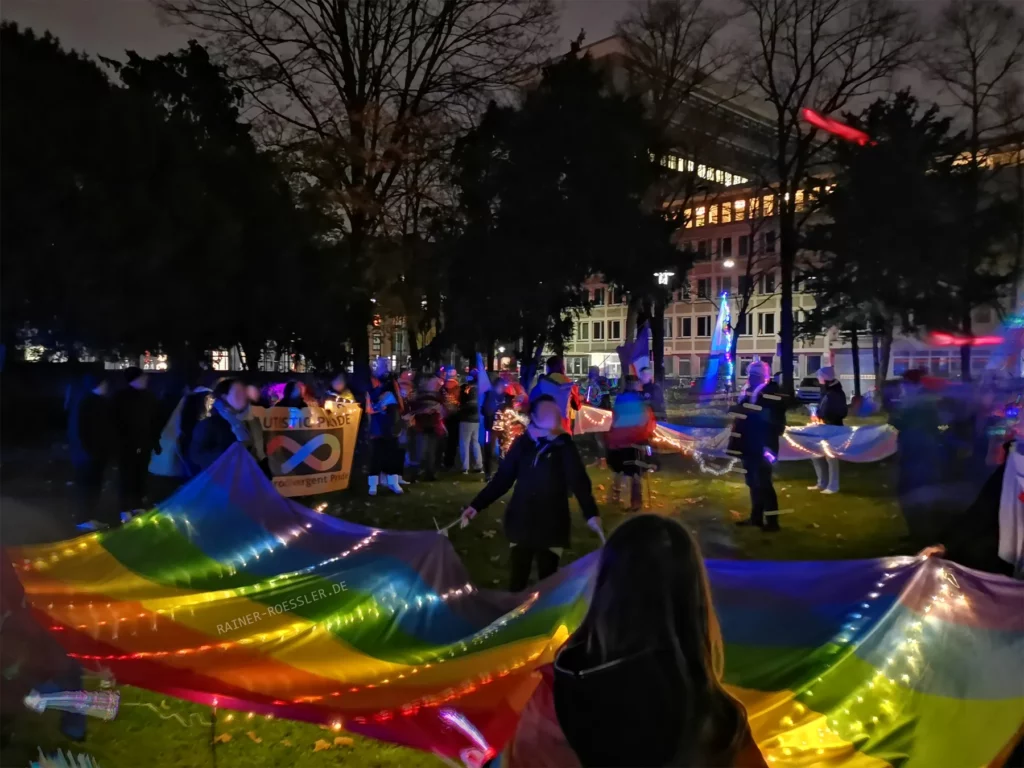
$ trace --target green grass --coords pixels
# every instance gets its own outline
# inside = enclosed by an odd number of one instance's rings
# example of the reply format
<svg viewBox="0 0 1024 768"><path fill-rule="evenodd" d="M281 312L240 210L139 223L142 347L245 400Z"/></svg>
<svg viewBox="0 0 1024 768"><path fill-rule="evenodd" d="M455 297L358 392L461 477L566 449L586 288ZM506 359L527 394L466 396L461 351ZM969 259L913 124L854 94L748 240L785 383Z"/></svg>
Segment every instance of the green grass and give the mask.
<svg viewBox="0 0 1024 768"><path fill-rule="evenodd" d="M213 744L210 709L122 685L122 709L114 722L89 721L89 736L82 745L69 745L58 733L56 716L26 713L18 719L12 743L0 756L2 768L28 766L38 746L68 748L94 756L103 768L208 768L230 766L313 768L317 766L345 766L354 768L438 766L444 764L433 756L309 725L219 711L216 734L230 734L230 741ZM747 492L739 473L713 477L675 459L651 480L651 512L676 518L696 532L707 554L760 559L834 559L865 558L908 552L904 524L890 492L893 472L887 462L865 465L842 464L842 493L828 498L806 488L815 480L809 461L779 464L776 482L781 508L794 510L782 518L783 532L773 535L732 525L749 510ZM364 497L361 487L336 498L326 497L328 512L356 522L392 529L434 529L434 518L442 525L453 520L481 486L479 476L451 475L435 483L411 486L405 496ZM467 530L452 529L451 541L479 587L504 587L507 574L507 546L500 531L504 503L483 512ZM605 502L611 475L594 469L591 475L608 532L628 516ZM573 560L596 548L599 542L574 511L573 543L564 560ZM319 739L332 743L338 735L352 738L353 744L313 752ZM262 741L257 743L247 735L249 731Z"/></svg>

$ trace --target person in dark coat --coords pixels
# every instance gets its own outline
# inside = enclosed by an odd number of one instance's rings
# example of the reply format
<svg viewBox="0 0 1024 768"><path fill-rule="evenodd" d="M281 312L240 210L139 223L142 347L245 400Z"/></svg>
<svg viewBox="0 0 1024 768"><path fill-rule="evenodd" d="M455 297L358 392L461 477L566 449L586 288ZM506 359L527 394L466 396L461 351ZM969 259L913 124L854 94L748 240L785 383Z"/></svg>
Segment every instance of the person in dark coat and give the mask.
<svg viewBox="0 0 1024 768"><path fill-rule="evenodd" d="M74 471L75 499L74 521L77 525L86 524L93 528L118 523L112 509L108 514L97 513L106 469L114 453L115 435L108 381L86 376L82 383L82 394L70 401L68 432L71 456Z"/></svg>
<svg viewBox="0 0 1024 768"><path fill-rule="evenodd" d="M731 411L738 416L733 425L733 433L739 436L731 442L730 449L740 455L751 500L751 514L749 519L741 521L738 525L753 525L771 532L780 530L778 515L769 514L778 510L778 501L772 478L773 466L779 454L779 440L785 429L785 404L778 386L771 380L768 365L761 361L754 361L748 369L748 383L737 404Z"/></svg>
<svg viewBox="0 0 1024 768"><path fill-rule="evenodd" d="M667 418L667 413L663 389L654 378L653 371L649 368L645 367L639 372L639 376L642 386L642 394L644 399L654 412L656 419L663 420Z"/></svg>
<svg viewBox="0 0 1024 768"><path fill-rule="evenodd" d="M369 415L370 461L368 482L369 486L369 495L376 496L382 477L387 488L398 495L404 493L399 479L404 468L404 455L399 442L402 421L401 416L401 408L396 381L388 374L384 373L380 376L374 376L371 381L372 387L367 397L367 411Z"/></svg>
<svg viewBox="0 0 1024 768"><path fill-rule="evenodd" d="M286 383L281 401L276 404L276 407L294 408L301 409L308 407L305 384L297 380L293 380Z"/></svg>
<svg viewBox="0 0 1024 768"><path fill-rule="evenodd" d="M816 421L828 426L843 426L848 413L847 398L840 382L836 377L834 369L829 366L818 369L817 376L822 394L815 415ZM839 459L833 456L828 456L821 458L811 458L818 482L813 486L809 486L809 490L818 490L825 494L836 494L839 490Z"/></svg>
<svg viewBox="0 0 1024 768"><path fill-rule="evenodd" d="M478 388L475 371L468 375L460 392L458 417L459 421L459 440L460 458L463 474L483 471L481 449L479 437L480 425L480 409L478 399Z"/></svg>
<svg viewBox="0 0 1024 768"><path fill-rule="evenodd" d="M413 447L412 480L418 480L422 472L422 480L435 481L439 462L438 448L446 434L444 423L446 412L443 396L440 391L443 384L440 378L432 374L422 374L417 384L417 390L410 406L411 412L410 436Z"/></svg>
<svg viewBox="0 0 1024 768"><path fill-rule="evenodd" d="M256 434L249 413L249 398L244 384L239 379L227 378L220 381L213 390L213 399L209 415L198 423L190 443L189 454L190 463L201 472L206 470L224 453L236 443L242 443L259 462L262 448L257 439L262 436Z"/></svg>
<svg viewBox="0 0 1024 768"><path fill-rule="evenodd" d="M127 386L113 396L113 410L117 436L117 450L119 470L119 505L121 510L129 515L143 507L151 452L162 452L159 439L163 425L158 400L148 389L149 376L138 368L127 368L124 373Z"/></svg>
<svg viewBox="0 0 1024 768"><path fill-rule="evenodd" d="M483 466L486 482L490 482L493 476L493 465L497 450L497 441L495 436L494 427L498 413L506 407L511 407L512 398L506 395L506 381L499 377L486 393L481 409L485 438L482 448L483 458Z"/></svg>
<svg viewBox="0 0 1024 768"><path fill-rule="evenodd" d="M515 593L526 588L534 560L537 564L538 579L542 580L557 570L561 553L569 546L571 522L568 497L571 493L576 496L589 527L603 537L598 509L592 493L591 482L579 453L570 436L561 429L562 411L553 397L542 395L531 403L531 421L526 434L514 443L493 478L463 512L463 526L515 486L504 516L505 533L511 547L509 589Z"/></svg>
<svg viewBox="0 0 1024 768"><path fill-rule="evenodd" d="M212 374L206 373L188 393L185 397L181 414L180 429L178 439L178 448L179 454L185 462L191 478L195 476L203 470L189 460L191 444L197 425L209 415L214 388L217 382Z"/></svg>

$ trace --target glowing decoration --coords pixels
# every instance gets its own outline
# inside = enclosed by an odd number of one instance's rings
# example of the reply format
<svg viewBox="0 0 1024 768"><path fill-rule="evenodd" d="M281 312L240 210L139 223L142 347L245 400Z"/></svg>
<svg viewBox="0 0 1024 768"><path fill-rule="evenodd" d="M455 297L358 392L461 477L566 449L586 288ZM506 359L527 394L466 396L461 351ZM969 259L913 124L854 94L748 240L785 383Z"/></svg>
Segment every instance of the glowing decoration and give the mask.
<svg viewBox="0 0 1024 768"><path fill-rule="evenodd" d="M931 343L937 346L989 346L1002 344L1004 340L1002 337L993 335L965 337L939 332L935 332L929 335Z"/></svg>
<svg viewBox="0 0 1024 768"><path fill-rule="evenodd" d="M90 756L83 754L74 755L69 751L58 750L53 756L46 756L40 747L38 753L38 760L31 763L29 768L100 768L100 764Z"/></svg>
<svg viewBox="0 0 1024 768"><path fill-rule="evenodd" d="M42 713L48 709L75 713L110 721L114 719L118 711L120 697L117 692L110 691L88 692L84 691L60 692L43 694L33 691L23 699L26 707L38 713Z"/></svg>
<svg viewBox="0 0 1024 768"><path fill-rule="evenodd" d="M675 274L674 272L668 271L661 272L655 273L655 276L659 285L669 285L670 280Z"/></svg>
<svg viewBox="0 0 1024 768"><path fill-rule="evenodd" d="M503 458L508 452L515 440L524 433L529 422L529 418L514 408L504 408L496 414L493 430L498 439L499 456Z"/></svg>
<svg viewBox="0 0 1024 768"><path fill-rule="evenodd" d="M231 463L220 462L136 523L95 536L10 551L31 606L83 666L107 666L118 680L215 707L218 719L232 715L242 734L268 714L324 725L326 742L347 730L459 759L505 748L541 666L548 664L585 613L597 562L596 552L566 566L531 593L516 595L475 588L451 545L432 531L379 531L320 514L279 495L246 453ZM726 643L727 686L747 709L754 737L771 763L810 765L821 748L835 765L891 765L890 755L924 764L937 753L953 765L991 765L1014 738L1024 717L1024 694L1020 689L1024 619L1013 607L1024 601L1024 584L924 558L825 562L708 561L708 571ZM281 613L266 612L266 607L323 590L324 596ZM265 614L228 636L217 626L261 610ZM666 435L698 454L698 442L677 431ZM936 727L954 711L957 728ZM330 586L341 581L348 588L335 594Z"/></svg>
<svg viewBox="0 0 1024 768"><path fill-rule="evenodd" d="M831 118L824 116L810 108L803 108L800 113L803 120L818 128L849 142L862 146L877 144L866 133Z"/></svg>
<svg viewBox="0 0 1024 768"><path fill-rule="evenodd" d="M728 292L722 292L720 298L719 311L714 332L712 338L708 366L701 389L702 395L706 397L715 393L721 386L720 379L724 378L727 385L731 385L733 378L733 362L731 352L732 333L731 316ZM724 359L725 365L721 365Z"/></svg>

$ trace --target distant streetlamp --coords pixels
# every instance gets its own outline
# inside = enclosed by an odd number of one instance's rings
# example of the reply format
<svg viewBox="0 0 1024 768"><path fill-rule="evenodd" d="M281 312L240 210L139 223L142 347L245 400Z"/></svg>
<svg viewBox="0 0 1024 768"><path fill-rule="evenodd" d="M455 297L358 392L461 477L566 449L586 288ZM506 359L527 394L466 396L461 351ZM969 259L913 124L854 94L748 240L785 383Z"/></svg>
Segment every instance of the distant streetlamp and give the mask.
<svg viewBox="0 0 1024 768"><path fill-rule="evenodd" d="M668 285L670 280L674 275L676 273L669 271L659 272L653 274L657 279L658 285Z"/></svg>
<svg viewBox="0 0 1024 768"><path fill-rule="evenodd" d="M503 354L506 350L507 349L503 346L499 346L498 350L499 354Z"/></svg>
<svg viewBox="0 0 1024 768"><path fill-rule="evenodd" d="M730 258L723 261L723 267L729 269L735 266L734 260Z"/></svg>

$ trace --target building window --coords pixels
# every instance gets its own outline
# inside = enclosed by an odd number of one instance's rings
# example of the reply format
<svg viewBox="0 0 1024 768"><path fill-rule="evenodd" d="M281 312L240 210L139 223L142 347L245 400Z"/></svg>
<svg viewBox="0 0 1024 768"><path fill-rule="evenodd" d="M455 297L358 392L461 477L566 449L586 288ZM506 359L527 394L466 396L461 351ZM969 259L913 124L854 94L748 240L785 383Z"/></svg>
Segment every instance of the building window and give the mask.
<svg viewBox="0 0 1024 768"><path fill-rule="evenodd" d="M674 375L674 358L670 356L664 358L664 369L666 375Z"/></svg>
<svg viewBox="0 0 1024 768"><path fill-rule="evenodd" d="M806 355L806 376L814 376L821 367L821 355Z"/></svg>
<svg viewBox="0 0 1024 768"><path fill-rule="evenodd" d="M746 201L741 199L742 200L737 200L732 203L733 209L733 215L734 221L739 222L744 221L746 217Z"/></svg>
<svg viewBox="0 0 1024 768"><path fill-rule="evenodd" d="M751 287L752 285L752 278L747 275L741 275L738 279L738 296L746 296L752 293Z"/></svg>
<svg viewBox="0 0 1024 768"><path fill-rule="evenodd" d="M614 321L609 321L609 338L613 340L619 340L621 337L621 322L617 320L612 320Z"/></svg>
<svg viewBox="0 0 1024 768"><path fill-rule="evenodd" d="M612 295L612 303L617 304L621 304L625 303L625 292L619 288L615 288Z"/></svg>
<svg viewBox="0 0 1024 768"><path fill-rule="evenodd" d="M682 284L681 293L683 300L689 301L691 298L691 285L688 277L684 279Z"/></svg>
<svg viewBox="0 0 1024 768"><path fill-rule="evenodd" d="M701 240L697 242L697 252L696 261L704 261L708 259L708 240Z"/></svg>
<svg viewBox="0 0 1024 768"><path fill-rule="evenodd" d="M673 320L670 316L663 319L664 338L669 339L673 338Z"/></svg>
<svg viewBox="0 0 1024 768"><path fill-rule="evenodd" d="M691 376L692 364L691 357L685 356L678 359L678 374L680 377L687 376Z"/></svg>
<svg viewBox="0 0 1024 768"><path fill-rule="evenodd" d="M679 317L679 337L684 338L688 338L692 337L692 318L688 317Z"/></svg>
<svg viewBox="0 0 1024 768"><path fill-rule="evenodd" d="M589 341L589 330L590 326L589 322L583 322L578 325L578 337L580 341Z"/></svg>
<svg viewBox="0 0 1024 768"><path fill-rule="evenodd" d="M727 237L720 240L720 252L723 259L732 257L732 237Z"/></svg>
<svg viewBox="0 0 1024 768"><path fill-rule="evenodd" d="M795 210L798 212L805 210L805 192L802 190L798 190L795 194Z"/></svg>
<svg viewBox="0 0 1024 768"><path fill-rule="evenodd" d="M763 336L775 334L775 313L758 313L758 334Z"/></svg>
<svg viewBox="0 0 1024 768"><path fill-rule="evenodd" d="M604 339L604 323L600 321L593 323L593 339L596 341Z"/></svg>
<svg viewBox="0 0 1024 768"><path fill-rule="evenodd" d="M748 257L750 250L750 235L739 235L738 252L740 257Z"/></svg>
<svg viewBox="0 0 1024 768"><path fill-rule="evenodd" d="M697 337L710 337L711 333L711 317L704 314L704 316L697 316Z"/></svg>
<svg viewBox="0 0 1024 768"><path fill-rule="evenodd" d="M739 319L734 329L737 336L750 336L749 315L744 314Z"/></svg>
<svg viewBox="0 0 1024 768"><path fill-rule="evenodd" d="M685 209L683 213L684 220L684 224L685 228L691 228L694 226L693 211L692 209Z"/></svg>
<svg viewBox="0 0 1024 768"><path fill-rule="evenodd" d="M719 208L718 204L714 204L709 207L709 211L708 224L716 224L720 223Z"/></svg>
<svg viewBox="0 0 1024 768"><path fill-rule="evenodd" d="M605 292L604 288L595 288L593 291L593 300L592 302L594 306L603 306L605 302Z"/></svg>
<svg viewBox="0 0 1024 768"><path fill-rule="evenodd" d="M698 298L703 298L705 299L710 297L711 285L711 278L699 278L697 281L697 292Z"/></svg>
<svg viewBox="0 0 1024 768"><path fill-rule="evenodd" d="M695 208L695 216L694 218L695 226L700 227L705 226L706 220L706 208L703 206L699 206Z"/></svg>
<svg viewBox="0 0 1024 768"><path fill-rule="evenodd" d="M764 294L769 295L774 293L776 289L776 283L774 271L769 271L764 274L761 283L761 293Z"/></svg>
<svg viewBox="0 0 1024 768"><path fill-rule="evenodd" d="M724 171L720 169L715 169L715 181L720 184L724 184L725 180L725 175Z"/></svg>
<svg viewBox="0 0 1024 768"><path fill-rule="evenodd" d="M724 293L731 293L731 276L717 277L717 295L721 296Z"/></svg>
<svg viewBox="0 0 1024 768"><path fill-rule="evenodd" d="M769 231L764 233L763 238L764 247L763 249L764 253L775 253L776 235L775 231Z"/></svg>
<svg viewBox="0 0 1024 768"><path fill-rule="evenodd" d="M774 195L768 195L761 198L761 215L765 217L770 217L774 215Z"/></svg>
<svg viewBox="0 0 1024 768"><path fill-rule="evenodd" d="M721 219L722 223L730 223L733 219L733 202L725 202L721 204Z"/></svg>

